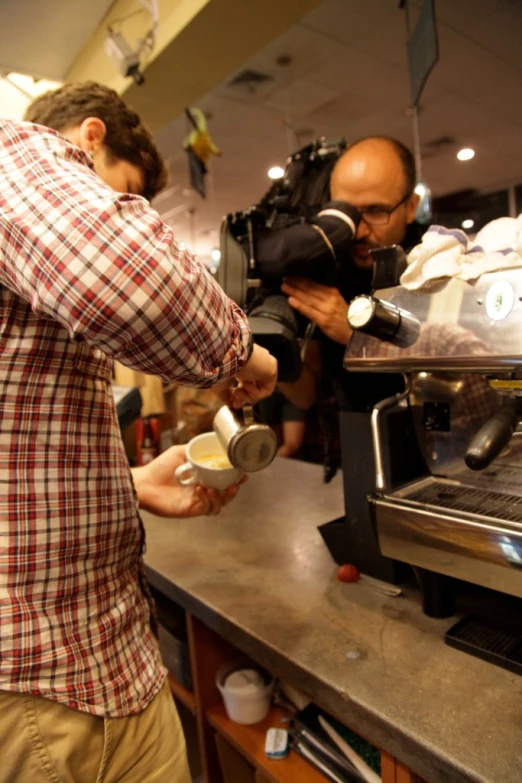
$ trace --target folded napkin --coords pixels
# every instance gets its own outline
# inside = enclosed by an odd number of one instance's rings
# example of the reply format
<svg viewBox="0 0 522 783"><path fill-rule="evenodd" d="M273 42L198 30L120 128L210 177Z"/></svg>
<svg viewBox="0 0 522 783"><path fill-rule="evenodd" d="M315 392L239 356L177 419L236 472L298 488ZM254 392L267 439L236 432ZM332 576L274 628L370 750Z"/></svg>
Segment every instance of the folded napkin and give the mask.
<svg viewBox="0 0 522 783"><path fill-rule="evenodd" d="M434 292L442 288L448 279L457 278L472 282L485 273L509 268L522 267L522 214L515 218L503 217L490 222L479 231L474 240L470 240L464 231L457 229L450 229L440 226L432 226L424 235L420 244L414 247L408 256L408 265L401 278L401 285L407 289L426 292Z"/></svg>

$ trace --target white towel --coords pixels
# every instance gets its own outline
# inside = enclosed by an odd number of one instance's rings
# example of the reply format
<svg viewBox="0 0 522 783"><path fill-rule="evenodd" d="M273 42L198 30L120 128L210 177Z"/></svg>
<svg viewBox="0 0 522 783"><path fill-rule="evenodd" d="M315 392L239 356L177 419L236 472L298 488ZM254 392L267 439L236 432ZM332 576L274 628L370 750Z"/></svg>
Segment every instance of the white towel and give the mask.
<svg viewBox="0 0 522 783"><path fill-rule="evenodd" d="M467 281L473 281L485 273L509 268L522 267L522 214L515 218L503 217L490 222L479 231L472 242L463 231L456 229L448 229L441 226L432 226L424 235L420 244L414 247L408 256L408 266L401 278L401 285L410 290L435 292L443 287L448 279L457 278Z"/></svg>

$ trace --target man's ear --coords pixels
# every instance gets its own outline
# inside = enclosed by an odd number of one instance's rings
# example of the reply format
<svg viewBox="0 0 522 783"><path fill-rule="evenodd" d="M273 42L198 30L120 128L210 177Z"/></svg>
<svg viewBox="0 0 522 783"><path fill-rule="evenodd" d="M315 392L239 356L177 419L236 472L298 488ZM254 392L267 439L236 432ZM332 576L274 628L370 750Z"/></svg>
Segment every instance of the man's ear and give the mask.
<svg viewBox="0 0 522 783"><path fill-rule="evenodd" d="M96 117L89 117L83 120L79 128L79 146L86 152L92 155L98 151L102 145L106 136L106 125L102 120Z"/></svg>
<svg viewBox="0 0 522 783"><path fill-rule="evenodd" d="M415 214L420 200L420 196L414 192L407 203L407 222L408 224L412 223L415 219Z"/></svg>

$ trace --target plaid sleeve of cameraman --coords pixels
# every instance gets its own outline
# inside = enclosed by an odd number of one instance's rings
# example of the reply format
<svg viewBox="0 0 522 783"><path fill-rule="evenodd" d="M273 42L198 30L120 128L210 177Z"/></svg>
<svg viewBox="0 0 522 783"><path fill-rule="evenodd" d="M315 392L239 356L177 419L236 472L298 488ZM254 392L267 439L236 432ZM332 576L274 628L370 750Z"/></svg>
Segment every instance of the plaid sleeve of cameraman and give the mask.
<svg viewBox="0 0 522 783"><path fill-rule="evenodd" d="M203 266L175 239L173 231L143 197L115 192L97 176L87 155L58 134L30 124L0 121L0 142L5 154L0 158L2 179L0 194L3 217L2 253L0 257L0 282L29 302L35 314L58 321L74 340L84 341L134 369L193 386L207 387L236 374L249 358L252 348L251 335L246 316L226 295Z"/></svg>

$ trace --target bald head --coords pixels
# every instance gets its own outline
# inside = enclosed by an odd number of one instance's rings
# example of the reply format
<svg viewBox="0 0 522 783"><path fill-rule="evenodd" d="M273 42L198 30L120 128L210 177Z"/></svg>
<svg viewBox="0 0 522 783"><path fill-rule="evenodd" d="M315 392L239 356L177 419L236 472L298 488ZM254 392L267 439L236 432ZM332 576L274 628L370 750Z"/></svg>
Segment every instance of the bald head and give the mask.
<svg viewBox="0 0 522 783"><path fill-rule="evenodd" d="M388 137L375 136L365 138L351 145L338 161L332 174L331 183L332 199L337 200L346 182L351 189L357 188L362 191L369 189L379 189L394 184L401 189L402 195L413 192L415 184L415 166L414 159L410 151L400 142Z"/></svg>
<svg viewBox="0 0 522 783"><path fill-rule="evenodd" d="M375 137L363 139L353 144L339 159L331 175L330 187L332 200L347 202L364 213L353 245L352 256L356 264L363 267L371 266L372 260L369 251L374 248L402 243L408 226L414 219L418 198L414 193L415 179L415 164L411 152L398 141L387 137ZM379 223L373 218L378 211L385 219Z"/></svg>

